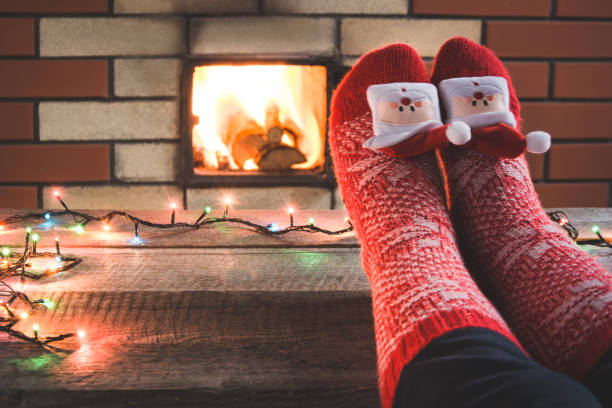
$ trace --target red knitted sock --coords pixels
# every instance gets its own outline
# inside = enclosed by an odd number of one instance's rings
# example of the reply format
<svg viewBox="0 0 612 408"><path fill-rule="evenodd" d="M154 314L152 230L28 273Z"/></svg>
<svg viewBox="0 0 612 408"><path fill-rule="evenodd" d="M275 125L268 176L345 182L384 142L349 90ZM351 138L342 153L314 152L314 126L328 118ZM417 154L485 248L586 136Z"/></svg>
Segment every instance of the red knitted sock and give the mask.
<svg viewBox="0 0 612 408"><path fill-rule="evenodd" d="M414 50L404 44L395 44L372 52L362 57L343 80L333 95L330 123L330 144L337 180L341 189L345 204L362 245L362 264L372 286L372 299L378 362L379 385L383 407L390 407L402 368L430 341L453 329L468 327L485 327L502 334L516 342L502 318L480 291L465 268L456 246L454 234L444 200L435 157L432 152L411 158L399 159L363 147L362 143L373 135L372 115L365 98L368 85L398 82L426 82L427 74L422 62Z"/></svg>
<svg viewBox="0 0 612 408"><path fill-rule="evenodd" d="M452 147L445 154L453 203L453 218L468 267L507 320L523 344L535 359L553 369L580 378L587 373L612 344L612 275L592 258L573 243L562 230L553 224L543 210L535 192L524 157L516 159L499 159L493 156ZM510 108L519 123L519 105L508 75L502 64L490 50L463 38L454 38L444 44L435 60L432 82L436 84L445 79L463 76L504 76L508 81L510 92Z"/></svg>

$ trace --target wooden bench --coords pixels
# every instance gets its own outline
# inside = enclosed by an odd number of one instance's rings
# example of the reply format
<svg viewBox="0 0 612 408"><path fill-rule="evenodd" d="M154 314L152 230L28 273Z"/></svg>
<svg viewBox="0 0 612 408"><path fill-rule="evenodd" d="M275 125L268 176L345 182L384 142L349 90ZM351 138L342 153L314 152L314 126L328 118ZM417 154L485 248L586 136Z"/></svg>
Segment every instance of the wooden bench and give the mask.
<svg viewBox="0 0 612 408"><path fill-rule="evenodd" d="M56 305L49 310L41 306L16 328L27 331L33 322L39 323L42 336L85 330L85 338L72 338L56 344L68 351L55 354L0 333L0 402L4 406L102 406L311 407L379 407L376 384L376 363L369 284L360 267L359 245L353 232L337 236L296 232L281 236L265 236L234 225L218 224L197 230L177 229L163 230L139 229L143 244L133 245L133 225L117 220L108 233L98 224L89 225L81 236L65 228L70 219L63 216L58 229L53 220L45 224L29 224L40 234L39 251L54 251L54 237L59 236L63 253L81 256L84 263L69 271L37 281L27 280L25 291L30 297L51 299ZM612 209L573 209L566 212L585 238L594 237L589 227L597 222L603 231L612 231ZM295 222L304 225L313 216L317 225L330 229L345 229L344 211L298 211ZM251 211L231 211L231 215L263 224L275 222L284 227L290 221L283 211ZM21 248L25 231L8 229L0 234L0 244ZM169 222L170 211L133 211L134 215L159 222ZM199 211L178 211L176 220L194 222ZM588 249L611 269L609 250ZM21 211L0 210L0 219ZM101 215L106 211L87 211Z"/></svg>

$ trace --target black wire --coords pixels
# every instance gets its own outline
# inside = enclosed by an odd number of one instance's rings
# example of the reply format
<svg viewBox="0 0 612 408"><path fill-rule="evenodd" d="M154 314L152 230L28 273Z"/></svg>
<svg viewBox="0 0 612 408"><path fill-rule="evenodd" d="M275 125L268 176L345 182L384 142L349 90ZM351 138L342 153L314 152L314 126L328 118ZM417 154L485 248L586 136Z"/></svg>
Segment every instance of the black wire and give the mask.
<svg viewBox="0 0 612 408"><path fill-rule="evenodd" d="M353 230L353 226L350 222L348 227L343 229L334 231L321 228L311 224L296 226L290 226L283 229L272 230L268 226L252 222L241 218L217 217L204 218L200 215L196 222L192 223L181 222L169 223L155 223L132 215L124 211L113 210L102 216L95 216L85 213L68 209L60 211L47 211L43 213L31 213L15 215L4 219L0 222L9 225L28 219L45 218L45 215L52 216L60 216L69 215L80 218L79 224L84 226L91 222L98 221L108 223L115 217L121 217L126 219L133 223L159 229L182 228L188 228L197 229L207 225L219 223L232 223L245 225L260 233L268 235L282 235L294 231L299 231L315 233L322 233L328 235L339 235Z"/></svg>

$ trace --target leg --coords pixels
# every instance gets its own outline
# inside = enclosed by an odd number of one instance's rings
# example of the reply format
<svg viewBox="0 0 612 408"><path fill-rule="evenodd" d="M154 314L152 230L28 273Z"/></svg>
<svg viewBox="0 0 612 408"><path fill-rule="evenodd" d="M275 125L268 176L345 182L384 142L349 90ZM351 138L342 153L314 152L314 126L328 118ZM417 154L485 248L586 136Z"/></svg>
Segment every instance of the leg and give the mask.
<svg viewBox="0 0 612 408"><path fill-rule="evenodd" d="M604 408L612 408L612 350L611 348L595 366L591 372L587 375L583 381L583 383L598 399L602 404Z"/></svg>
<svg viewBox="0 0 612 408"><path fill-rule="evenodd" d="M383 407L390 407L402 368L422 349L434 339L454 329L466 327L485 327L511 340L516 340L493 306L482 294L464 266L456 245L449 215L445 208L444 195L438 172L435 155L430 153L407 159L398 159L364 148L363 142L373 136L372 117L366 98L366 89L373 84L403 82L428 82L425 67L416 52L406 45L396 44L370 53L361 58L340 84L333 97L330 124L330 146L337 178L348 211L361 243L363 267L371 283L377 350L379 385Z"/></svg>
<svg viewBox="0 0 612 408"><path fill-rule="evenodd" d="M578 379L584 377L612 345L612 274L572 242L561 229L551 223L540 204L531 181L525 160L522 156L517 159L499 159L493 156L451 147L447 150L446 161L453 204L453 219L469 269L517 334L521 342L537 361L548 367ZM501 76L508 79L510 91L510 108L519 123L519 106L507 73L502 64L490 50L463 38L450 39L441 49L436 59L432 81L437 82L452 76Z"/></svg>
<svg viewBox="0 0 612 408"><path fill-rule="evenodd" d="M404 367L398 385L394 402L394 408L411 407L459 407L482 408L501 406L510 408L545 407L574 407L579 408L600 407L598 401L585 387L566 376L544 368L529 358L513 343L506 338L490 330L479 328L466 328L452 331L431 342L409 363Z"/></svg>

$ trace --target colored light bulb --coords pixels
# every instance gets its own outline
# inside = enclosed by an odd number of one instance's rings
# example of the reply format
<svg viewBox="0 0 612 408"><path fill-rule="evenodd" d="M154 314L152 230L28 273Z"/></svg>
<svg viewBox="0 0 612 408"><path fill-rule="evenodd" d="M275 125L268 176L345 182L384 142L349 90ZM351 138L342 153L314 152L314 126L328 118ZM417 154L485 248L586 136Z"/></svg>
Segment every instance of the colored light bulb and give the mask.
<svg viewBox="0 0 612 408"><path fill-rule="evenodd" d="M83 225L79 224L78 224L74 227L74 231L79 235L84 233L84 229Z"/></svg>
<svg viewBox="0 0 612 408"><path fill-rule="evenodd" d="M39 329L40 329L39 325L36 323L34 323L32 327L33 330L35 334L38 333Z"/></svg>
<svg viewBox="0 0 612 408"><path fill-rule="evenodd" d="M27 226L29 227L26 227L26 233L31 233L32 231L31 227Z"/></svg>
<svg viewBox="0 0 612 408"><path fill-rule="evenodd" d="M593 233L598 234L599 234L600 230L599 226L597 225L593 225L591 229Z"/></svg>
<svg viewBox="0 0 612 408"><path fill-rule="evenodd" d="M50 220L51 219L51 215L50 213L46 213L45 212L44 217L46 220Z"/></svg>
<svg viewBox="0 0 612 408"><path fill-rule="evenodd" d="M27 319L29 315L28 314L27 312L24 312L20 313L20 318L23 319Z"/></svg>
<svg viewBox="0 0 612 408"><path fill-rule="evenodd" d="M311 226L314 225L315 221L313 217L310 217L308 220L308 222Z"/></svg>
<svg viewBox="0 0 612 408"><path fill-rule="evenodd" d="M106 222L103 227L103 230L106 231L110 231L111 227L110 229L110 224L109 226Z"/></svg>
<svg viewBox="0 0 612 408"><path fill-rule="evenodd" d="M60 196L60 192L58 190L54 190L53 193L54 197L56 197L56 198Z"/></svg>
<svg viewBox="0 0 612 408"><path fill-rule="evenodd" d="M293 227L294 225L294 209L293 207L289 207L288 211L290 219L290 226Z"/></svg>
<svg viewBox="0 0 612 408"><path fill-rule="evenodd" d="M56 304L52 301L48 299L45 299L43 303L44 306L48 309L52 309L55 305Z"/></svg>
<svg viewBox="0 0 612 408"><path fill-rule="evenodd" d="M2 250L2 254L4 257L8 257L9 256L11 252L9 248L7 247L3 247Z"/></svg>
<svg viewBox="0 0 612 408"><path fill-rule="evenodd" d="M32 241L37 242L39 239L39 235L36 233L35 232L32 236Z"/></svg>
<svg viewBox="0 0 612 408"><path fill-rule="evenodd" d="M211 210L211 207L210 206L206 206L204 210L206 214L210 214Z"/></svg>
<svg viewBox="0 0 612 408"><path fill-rule="evenodd" d="M81 329L77 331L77 336L80 338L84 338L86 334L84 330Z"/></svg>

